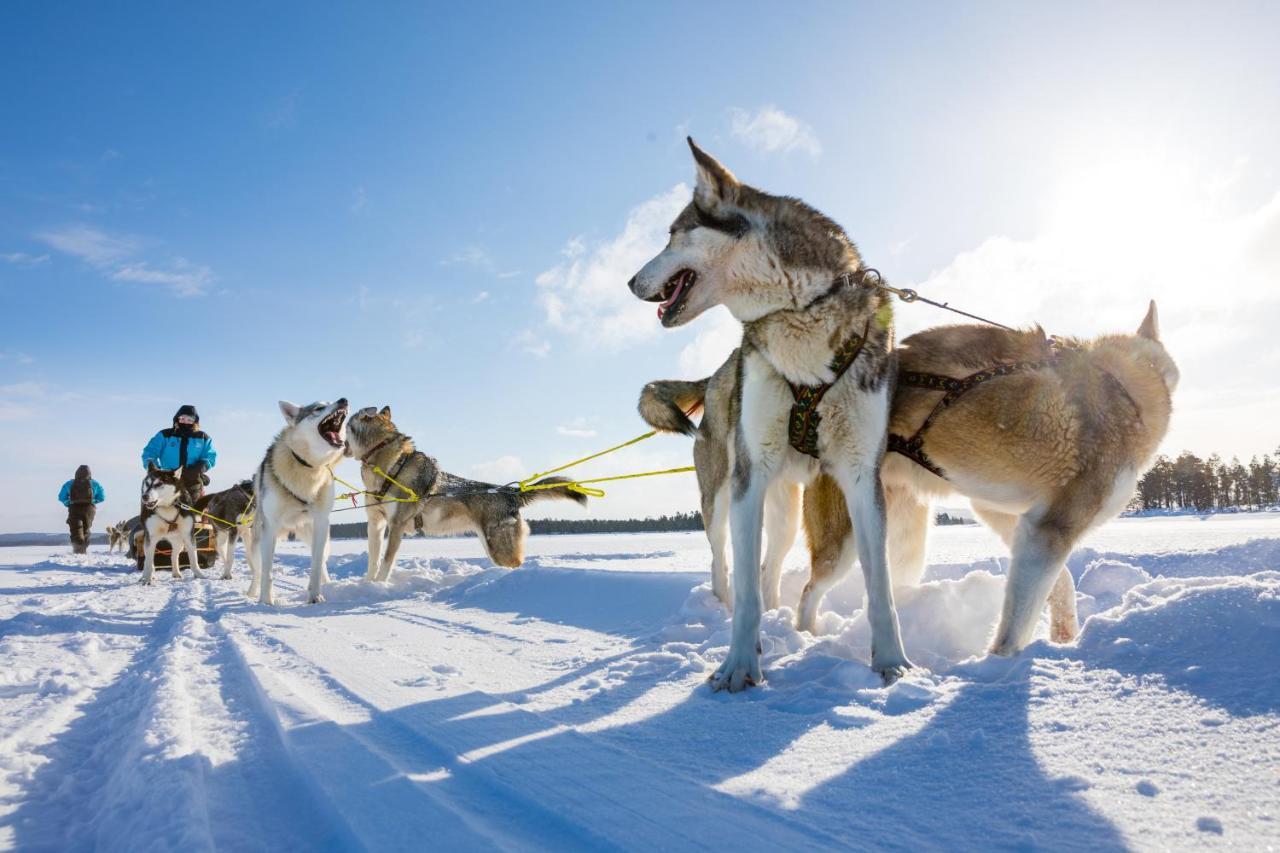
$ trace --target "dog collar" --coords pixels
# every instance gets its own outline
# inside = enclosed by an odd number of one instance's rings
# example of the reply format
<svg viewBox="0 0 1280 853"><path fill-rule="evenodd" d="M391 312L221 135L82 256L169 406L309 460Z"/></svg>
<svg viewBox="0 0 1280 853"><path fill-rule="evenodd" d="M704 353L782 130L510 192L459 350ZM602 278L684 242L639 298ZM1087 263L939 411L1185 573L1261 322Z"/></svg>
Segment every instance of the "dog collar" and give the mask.
<svg viewBox="0 0 1280 853"><path fill-rule="evenodd" d="M397 440L400 436L396 435L392 435L377 444L361 456L361 462L366 465L371 464L369 461L374 454L391 443Z"/></svg>

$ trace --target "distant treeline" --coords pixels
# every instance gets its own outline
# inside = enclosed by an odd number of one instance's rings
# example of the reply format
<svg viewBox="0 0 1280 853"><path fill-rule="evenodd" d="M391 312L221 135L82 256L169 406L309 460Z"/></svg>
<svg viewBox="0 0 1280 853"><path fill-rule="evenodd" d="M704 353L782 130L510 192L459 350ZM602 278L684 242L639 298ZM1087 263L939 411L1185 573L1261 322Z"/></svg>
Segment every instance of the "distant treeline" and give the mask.
<svg viewBox="0 0 1280 853"><path fill-rule="evenodd" d="M642 519L530 519L531 534L633 533L650 532L692 531L703 530L703 524L700 512L693 511ZM365 522L336 524L331 527L331 536L338 539L364 538L367 534ZM946 525L974 523L965 518L939 513L936 517L937 524Z"/></svg>
<svg viewBox="0 0 1280 853"><path fill-rule="evenodd" d="M1209 511L1227 509L1259 509L1280 504L1280 467L1275 460L1280 458L1280 448L1275 456L1254 457L1247 466L1233 457L1230 463L1224 463L1217 453L1203 460L1186 450L1174 460L1162 455L1140 481L1131 508L1142 510L1156 509Z"/></svg>

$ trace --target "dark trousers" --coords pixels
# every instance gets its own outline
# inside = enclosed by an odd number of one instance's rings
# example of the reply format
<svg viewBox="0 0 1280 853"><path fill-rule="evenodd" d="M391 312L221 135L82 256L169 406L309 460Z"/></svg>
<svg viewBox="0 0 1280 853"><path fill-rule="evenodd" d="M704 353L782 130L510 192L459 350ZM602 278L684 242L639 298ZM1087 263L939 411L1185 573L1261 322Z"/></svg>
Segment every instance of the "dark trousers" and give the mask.
<svg viewBox="0 0 1280 853"><path fill-rule="evenodd" d="M70 531L70 538L74 553L81 554L87 553L91 527L97 510L92 504L78 504L69 507L67 521Z"/></svg>

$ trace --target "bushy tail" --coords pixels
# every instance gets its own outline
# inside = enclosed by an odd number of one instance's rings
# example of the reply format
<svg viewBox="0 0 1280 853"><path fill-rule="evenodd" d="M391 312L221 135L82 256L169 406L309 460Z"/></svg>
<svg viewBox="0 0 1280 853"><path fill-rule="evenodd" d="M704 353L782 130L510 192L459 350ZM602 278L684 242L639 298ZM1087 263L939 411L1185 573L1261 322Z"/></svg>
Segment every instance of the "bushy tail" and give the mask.
<svg viewBox="0 0 1280 853"><path fill-rule="evenodd" d="M698 429L688 415L703 405L710 377L696 381L661 380L648 383L642 390L638 405L639 414L653 428L660 431L682 433L692 437Z"/></svg>
<svg viewBox="0 0 1280 853"><path fill-rule="evenodd" d="M581 505L585 506L587 502L587 496L567 488L553 488L522 492L517 496L522 508L540 500L551 499L564 499L571 500ZM569 483L573 481L563 477L547 477L537 481L532 485L542 485L554 483Z"/></svg>

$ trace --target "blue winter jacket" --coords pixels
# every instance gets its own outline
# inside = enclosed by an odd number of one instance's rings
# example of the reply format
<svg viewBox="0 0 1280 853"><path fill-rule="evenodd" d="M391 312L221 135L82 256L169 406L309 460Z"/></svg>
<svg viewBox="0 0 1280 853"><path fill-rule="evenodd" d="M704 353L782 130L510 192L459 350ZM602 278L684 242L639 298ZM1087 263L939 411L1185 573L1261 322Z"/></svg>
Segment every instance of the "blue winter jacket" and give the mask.
<svg viewBox="0 0 1280 853"><path fill-rule="evenodd" d="M206 468L214 468L217 455L210 437L202 431L196 431L184 436L172 428L159 431L147 444L142 453L142 464L145 469L151 462L155 462L158 467L165 470L175 470L184 464L181 458L181 447L184 440L187 444L185 466L191 466L204 461Z"/></svg>
<svg viewBox="0 0 1280 853"><path fill-rule="evenodd" d="M100 484L95 480L91 480L93 501L95 505L101 503L105 500L105 494ZM70 492L74 480L68 480L61 489L58 500L66 506L70 507Z"/></svg>

